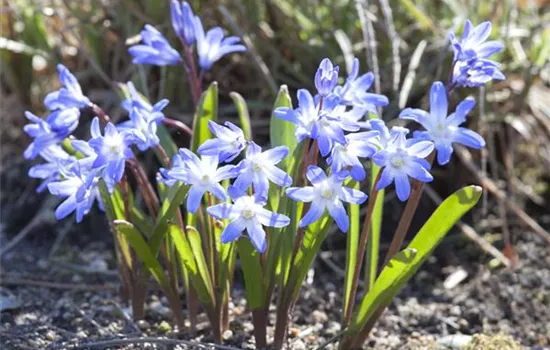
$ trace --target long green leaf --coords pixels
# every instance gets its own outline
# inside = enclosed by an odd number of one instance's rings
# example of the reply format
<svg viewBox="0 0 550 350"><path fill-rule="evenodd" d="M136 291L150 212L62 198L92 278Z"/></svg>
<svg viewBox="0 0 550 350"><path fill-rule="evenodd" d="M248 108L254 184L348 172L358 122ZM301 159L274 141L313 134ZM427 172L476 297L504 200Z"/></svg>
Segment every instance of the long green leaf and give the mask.
<svg viewBox="0 0 550 350"><path fill-rule="evenodd" d="M383 216L383 208L385 192L386 191L382 190L378 192L371 219L371 225L369 234L369 238L367 242L365 262L365 275L366 291L370 290L376 279L378 269L379 251L380 239ZM375 185L375 181L381 168L371 161L371 181L370 186L371 192Z"/></svg>
<svg viewBox="0 0 550 350"><path fill-rule="evenodd" d="M247 104L245 100L239 93L235 92L230 92L230 96L236 106L239 118L244 135L247 140L252 140L252 131L250 117L248 108Z"/></svg>
<svg viewBox="0 0 550 350"><path fill-rule="evenodd" d="M174 186L167 191L166 199L164 201L161 210L161 215L159 215L149 242L150 250L156 255L159 251L164 237L168 230L168 223L173 220L179 207L183 202L187 195L189 187L182 185L178 187Z"/></svg>
<svg viewBox="0 0 550 350"><path fill-rule="evenodd" d="M347 235L346 258L344 293L344 307L343 314L345 314L349 306L349 300L351 292L352 282L356 264L357 264L357 254L360 231L360 206L355 204L349 204L348 213L350 221L350 226ZM353 189L360 190L360 182L354 182ZM346 186L350 187L348 183Z"/></svg>
<svg viewBox="0 0 550 350"><path fill-rule="evenodd" d="M364 298L359 308L353 315L348 332L353 334L360 331L370 318L380 308L386 307L397 293L401 290L418 269L457 221L477 203L483 190L477 186L468 186L461 189L450 196L441 204L423 226L409 245L404 251L396 255L384 269L369 292Z"/></svg>
<svg viewBox="0 0 550 350"><path fill-rule="evenodd" d="M204 91L199 100L193 123L193 135L191 141L191 151L196 152L198 148L203 142L212 137L211 133L208 126L208 121L217 121L218 105L218 87L217 82L213 82L206 91Z"/></svg>
<svg viewBox="0 0 550 350"><path fill-rule="evenodd" d="M270 123L270 139L272 147L280 146L283 145L289 148L289 155L279 163L280 167L289 173L289 167L293 160L300 162L300 160L296 159L292 156L297 145L297 141L294 133L295 129L295 125L291 122L285 121L272 115ZM279 107L285 107L292 108L292 102L286 85L282 85L280 89L273 107L274 110Z"/></svg>
<svg viewBox="0 0 550 350"><path fill-rule="evenodd" d="M182 267L188 274L191 283L195 289L201 301L205 304L212 304L214 300L214 293L211 280L208 271L205 258L202 250L200 236L198 232L193 227L187 227L185 235L177 225L169 224L169 232L176 248Z"/></svg>
<svg viewBox="0 0 550 350"><path fill-rule="evenodd" d="M161 288L168 291L171 290L171 285L161 265L149 248L149 246L142 236L131 223L123 220L115 220L113 223L116 230L124 235L140 260L153 276Z"/></svg>
<svg viewBox="0 0 550 350"><path fill-rule="evenodd" d="M237 242L237 246L245 281L245 285L246 297L248 305L251 309L256 309L262 307L266 301L264 294L264 286L262 282L262 267L259 254L248 239L239 239Z"/></svg>

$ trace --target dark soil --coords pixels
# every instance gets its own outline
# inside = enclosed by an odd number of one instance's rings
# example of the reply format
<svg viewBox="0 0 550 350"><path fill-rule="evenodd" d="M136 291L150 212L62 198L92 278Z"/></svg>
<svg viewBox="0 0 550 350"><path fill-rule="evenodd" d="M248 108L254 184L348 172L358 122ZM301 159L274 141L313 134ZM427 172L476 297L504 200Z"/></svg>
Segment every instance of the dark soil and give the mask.
<svg viewBox="0 0 550 350"><path fill-rule="evenodd" d="M146 320L132 322L129 308L121 303L117 293L118 279L110 235L101 215L93 215L77 226L68 220L56 224L45 215L21 242L2 258L0 295L2 305L0 332L2 349L173 349L191 349L197 346L142 343L136 344L96 343L113 339L149 337L179 339L208 343L213 341L205 316L201 316L198 334L193 335L186 329L178 333L172 330L170 312L161 293L153 288L147 301ZM447 238L384 314L365 347L371 349L440 349L453 336L504 332L511 335L524 346L534 349L546 349L550 341L550 264L549 247L533 233L514 226L515 248L519 256L518 266L513 270L490 266L490 258L464 237L456 233ZM339 333L342 277L338 267L343 265L343 251L336 250L317 260L314 271L304 286L294 314L289 343L291 349L312 349ZM231 331L224 334L225 344L238 349L253 349L252 325L243 295L241 281L237 277L231 309ZM33 214L2 209L2 223L5 229L1 237L3 245L14 237L15 227L21 228ZM459 268L467 272L467 278L452 289L443 288L445 279ZM64 231L68 234L53 256L48 258L55 238ZM41 210L50 212L54 209L46 205ZM23 207L26 200L22 195L19 201ZM326 349L336 349L331 343ZM5 195L2 202L6 208Z"/></svg>

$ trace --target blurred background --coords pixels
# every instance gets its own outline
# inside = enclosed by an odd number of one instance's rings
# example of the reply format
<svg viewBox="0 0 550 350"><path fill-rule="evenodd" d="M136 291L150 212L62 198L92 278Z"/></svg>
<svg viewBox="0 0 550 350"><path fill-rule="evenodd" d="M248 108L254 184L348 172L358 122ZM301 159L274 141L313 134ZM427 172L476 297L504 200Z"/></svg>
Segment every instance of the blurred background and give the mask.
<svg viewBox="0 0 550 350"><path fill-rule="evenodd" d="M492 39L501 40L507 47L493 59L500 62L507 79L480 90L461 89L451 94L451 107L470 94L480 101L468 120L469 127L478 130L488 142L486 152L459 153L447 167L433 169L436 180L428 189L417 218L422 221L430 213L439 197L444 197L465 184L482 184L486 190L483 200L460 230L468 235L454 239L460 242L476 242L466 257L485 256L484 263L494 258L512 263L531 253L532 244L516 248L530 231L537 246L550 245L548 202L550 198L550 6L549 0L329 0L190 0L191 5L207 27L219 25L231 34L241 36L249 51L244 54L232 54L220 61L206 77L207 81L218 81L220 88L220 120L230 120L238 118L228 93L235 91L245 97L249 105L255 139L262 144L268 144L270 112L280 85L287 84L293 97L298 88L314 89L313 77L321 59L327 57L340 66L341 79L347 76L353 57L359 57L362 72L373 71L377 78L373 90L387 95L391 102L382 115L385 121L392 121L405 106L426 108L428 88L434 80L446 80L451 59L447 35L449 31L460 32L466 18L476 24L487 20L493 23ZM35 195L37 183L26 175L31 163L22 159L22 152L30 141L23 131L25 109L43 117L46 112L42 103L45 94L58 88L56 64L61 62L75 73L86 95L105 110L116 121L127 117L120 106L118 84L130 81L153 102L165 97L171 101L166 114L190 124L193 117L191 98L183 67L133 66L127 48L140 39L138 34L145 23L153 24L176 46L177 41L171 27L169 0L0 0L1 174L1 219L3 244L19 233L33 231L39 224L41 232L73 231L77 237L106 227L99 221L88 218L78 228L68 219L56 225L52 214L57 201L47 194ZM391 228L399 218L401 205L390 192L386 198L385 216ZM321 259L332 269L341 259L336 248ZM83 114L77 134L86 135L92 115ZM340 235L327 241L328 246L342 247L346 238ZM50 232L50 240L58 236ZM31 235L41 241L40 235Z"/></svg>

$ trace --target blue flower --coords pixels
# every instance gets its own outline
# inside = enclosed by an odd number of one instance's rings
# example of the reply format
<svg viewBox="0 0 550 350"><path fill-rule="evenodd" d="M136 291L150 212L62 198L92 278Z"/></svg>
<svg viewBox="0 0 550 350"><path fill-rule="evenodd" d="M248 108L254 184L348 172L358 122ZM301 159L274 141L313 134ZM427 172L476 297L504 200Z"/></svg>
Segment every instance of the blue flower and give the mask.
<svg viewBox="0 0 550 350"><path fill-rule="evenodd" d="M459 61L455 62L453 69L452 85L455 86L472 87L476 87L484 85L492 80L504 80L505 78L504 74L500 71L500 65L496 62L485 59L472 59L465 61Z"/></svg>
<svg viewBox="0 0 550 350"><path fill-rule="evenodd" d="M321 62L317 71L315 75L315 85L318 91L319 95L324 97L331 93L337 84L338 80L339 66L334 67L330 59L326 58L321 61Z"/></svg>
<svg viewBox="0 0 550 350"><path fill-rule="evenodd" d="M194 19L195 17L191 8L187 1L182 1L181 3L177 0L171 0L171 15L172 25L175 32L180 39L188 46L192 46L195 42L195 38Z"/></svg>
<svg viewBox="0 0 550 350"><path fill-rule="evenodd" d="M223 29L219 27L215 27L209 30L205 33L201 20L195 15L194 24L195 35L197 46L197 52L199 59L199 65L202 70L209 70L215 62L227 54L246 51L246 47L240 43L240 38L236 36L224 37Z"/></svg>
<svg viewBox="0 0 550 350"><path fill-rule="evenodd" d="M262 153L261 148L253 142L250 142L246 151L246 158L241 161L235 169L238 175L233 185L245 191L252 183L257 195L267 199L269 188L269 180L280 186L288 186L292 184L292 180L290 176L275 165L287 156L289 151L287 147L281 146L268 150Z"/></svg>
<svg viewBox="0 0 550 350"><path fill-rule="evenodd" d="M90 101L82 92L82 90L75 76L62 64L58 64L57 69L59 73L59 80L63 86L60 90L52 92L46 95L44 102L45 106L49 109L52 110L68 108L83 108L90 105Z"/></svg>
<svg viewBox="0 0 550 350"><path fill-rule="evenodd" d="M245 229L250 239L256 250L262 253L267 249L266 237L266 233L263 226L279 228L287 226L291 220L285 215L272 212L264 208L265 204L264 199L257 196L248 196L242 193L234 194L239 191L235 190L231 194L234 202L233 204L223 203L206 208L209 214L218 219L229 219L230 221L222 232L220 239L222 243L227 243L237 240L242 234Z"/></svg>
<svg viewBox="0 0 550 350"><path fill-rule="evenodd" d="M133 153L131 149L131 144L137 139L134 134L118 130L112 123L108 123L105 128L105 136L101 135L99 120L96 116L92 121L91 130L91 134L92 138L88 143L90 147L94 150L97 155L92 165L92 169L101 169L101 176L104 180L108 190L112 193L114 189L114 185L122 179L125 167L125 161L133 157Z"/></svg>
<svg viewBox="0 0 550 350"><path fill-rule="evenodd" d="M173 180L177 180L191 186L188 193L187 202L187 210L192 213L196 212L200 204L202 198L205 192L209 192L222 201L226 201L226 194L224 188L219 184L222 180L235 177L233 165L228 165L218 168L218 156L202 156L200 160L194 153L187 149L180 148L179 155L181 158L181 162L175 163L170 170L164 169L160 169L161 173L169 183L173 183Z"/></svg>
<svg viewBox="0 0 550 350"><path fill-rule="evenodd" d="M342 201L355 204L361 204L366 200L367 195L360 191L343 186L342 183L349 175L349 171L343 171L332 173L328 178L323 170L316 166L310 166L307 171L306 176L313 186L299 187L291 187L286 190L286 194L295 201L311 202L310 210L302 217L298 227L304 227L320 219L326 208L339 227L344 233L349 229L349 218L343 205Z"/></svg>
<svg viewBox="0 0 550 350"><path fill-rule="evenodd" d="M504 46L501 42L493 40L487 41L492 30L492 26L490 22L484 22L474 27L470 21L466 20L462 36L460 40L457 39L454 33L449 33L449 36L454 54L453 76L452 80L453 86L461 86L474 87L483 85L492 80L502 80L506 78L500 70L500 66L498 63L488 59L492 55L503 50Z"/></svg>
<svg viewBox="0 0 550 350"><path fill-rule="evenodd" d="M161 114L163 119L164 117L162 110L168 105L169 101L167 99L163 99L152 105L138 92L132 82L128 82L127 84L129 96L130 97L122 101L121 105L129 114L135 107L141 112L148 114ZM147 119L156 118L158 116L148 116Z"/></svg>
<svg viewBox="0 0 550 350"><path fill-rule="evenodd" d="M472 24L468 19L465 23L462 36L460 40L457 39L454 33L449 33L449 38L451 42L454 53L455 60L460 61L466 61L472 59L484 59L488 58L494 54L503 50L504 46L501 42L494 40L490 41L486 41L490 36L492 29L492 24L488 21L482 23L475 27Z"/></svg>
<svg viewBox="0 0 550 350"><path fill-rule="evenodd" d="M434 142L437 153L437 160L440 165L448 163L453 152L452 143L458 143L476 149L480 149L485 146L485 142L481 136L475 132L466 128L458 126L465 122L467 114L475 107L475 100L471 99L465 99L458 105L455 112L448 116L448 107L446 91L444 85L440 82L436 82L432 84L430 96L430 111L428 112L418 109L407 108L400 113L399 118L413 120L421 124L427 131L415 131L414 138L421 140L428 140Z"/></svg>
<svg viewBox="0 0 550 350"><path fill-rule="evenodd" d="M143 44L135 45L129 48L128 51L133 58L132 63L135 64L145 64L162 66L167 65L176 65L182 62L182 59L178 51L171 47L167 40L160 32L150 25L146 25L140 33Z"/></svg>
<svg viewBox="0 0 550 350"><path fill-rule="evenodd" d="M99 179L94 171L90 171L87 166L80 161L76 161L69 170L63 172L63 178L58 181L51 182L47 185L50 192L55 195L66 199L56 208L55 214L56 220L61 220L73 212L76 212L76 221L80 223L84 216L88 214L95 201L97 200L100 208L103 210L103 206L100 197L98 186Z"/></svg>
<svg viewBox="0 0 550 350"><path fill-rule="evenodd" d="M409 133L408 129L401 127L393 127L391 130L391 137L385 148L374 154L372 158L375 163L383 168L380 178L377 183L376 189L380 190L395 182L395 185L398 198L402 201L407 200L410 194L410 189L409 176L423 182L429 182L434 179L429 172L430 166L429 162L424 159L433 151L434 146L431 141L418 141L413 139L407 140L405 136Z"/></svg>
<svg viewBox="0 0 550 350"><path fill-rule="evenodd" d="M209 121L209 129L217 138L207 140L197 149L198 153L202 155L213 156L215 155L219 157L219 162L230 162L238 156L246 146L246 142L243 131L231 122L225 121L225 127L218 124L212 121Z"/></svg>
<svg viewBox="0 0 550 350"><path fill-rule="evenodd" d="M77 160L71 156L58 145L53 145L44 150L41 154L42 158L47 162L30 167L28 174L30 178L36 178L44 180L35 190L39 193L43 192L47 187L50 182L56 181L61 179L61 175L63 171L69 169L67 168Z"/></svg>
<svg viewBox="0 0 550 350"><path fill-rule="evenodd" d="M387 97L383 95L372 93L368 93L367 90L371 87L374 80L374 75L370 72L358 77L359 71L359 61L356 57L353 61L352 69L344 85L335 87L334 92L340 99L340 103L345 105L363 108L370 113L377 114L377 107L383 107L388 105L389 101Z"/></svg>
<svg viewBox="0 0 550 350"><path fill-rule="evenodd" d="M287 107L278 107L274 112L274 116L296 124L295 133L296 139L300 142L307 137L317 140L320 152L324 156L329 154L335 143L344 145L346 142L344 131L355 131L359 130L361 126L352 118L344 117L345 107L337 105L339 100L337 96L331 95L323 99L321 107L321 99L314 100L313 96L306 89L300 89L297 94L298 98L298 108L293 110Z"/></svg>
<svg viewBox="0 0 550 350"><path fill-rule="evenodd" d="M80 113L76 107L61 109L50 114L46 120L44 120L28 111L25 114L26 118L35 124L28 124L24 126L24 130L33 140L24 152L25 159L33 159L47 149L52 146L59 144L75 130L77 126Z"/></svg>
<svg viewBox="0 0 550 350"><path fill-rule="evenodd" d="M368 131L366 132L353 133L346 136L347 143L344 145L337 144L333 147L331 155L327 160L328 163L332 165L332 172L338 172L342 170L350 170L350 174L353 179L357 181L365 179L366 173L363 165L359 158L367 158L372 156L377 150L376 142L375 138L380 134L376 131Z"/></svg>
<svg viewBox="0 0 550 350"><path fill-rule="evenodd" d="M160 141L157 135L157 129L158 123L164 119L164 115L160 113L145 114L142 110L135 108L129 113L130 120L121 123L117 125L118 130L124 132L133 133L136 137L135 143L140 151L144 151L151 147L159 145Z"/></svg>

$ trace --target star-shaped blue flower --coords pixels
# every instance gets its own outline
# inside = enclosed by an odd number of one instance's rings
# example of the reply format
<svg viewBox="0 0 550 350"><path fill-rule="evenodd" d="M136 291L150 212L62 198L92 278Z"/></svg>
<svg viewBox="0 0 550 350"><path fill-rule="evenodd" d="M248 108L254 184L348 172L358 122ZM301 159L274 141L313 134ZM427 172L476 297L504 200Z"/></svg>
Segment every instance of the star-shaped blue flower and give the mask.
<svg viewBox="0 0 550 350"><path fill-rule="evenodd" d="M51 92L47 94L44 100L44 104L48 109L53 110L69 108L78 108L76 109L84 108L90 105L90 100L84 95L78 82L74 75L62 64L58 64L57 68L59 75L59 79L63 87L57 91Z"/></svg>
<svg viewBox="0 0 550 350"><path fill-rule="evenodd" d="M194 21L194 30L197 47L197 52L199 59L199 65L203 71L209 70L215 62L227 54L246 51L246 47L240 43L240 38L236 36L224 37L223 29L219 27L215 27L209 30L205 33L202 23L199 17L195 16Z"/></svg>
<svg viewBox="0 0 550 350"><path fill-rule="evenodd" d="M269 180L280 186L288 186L292 184L292 180L290 176L275 165L281 161L287 156L289 151L287 147L281 146L262 152L260 147L253 142L250 142L246 151L246 158L241 161L235 169L238 175L233 185L245 191L252 183L254 188L254 192L263 198L267 198L269 187Z"/></svg>
<svg viewBox="0 0 550 350"><path fill-rule="evenodd" d="M142 41L142 44L132 46L127 50L133 58L132 63L135 64L145 64L162 66L167 65L176 65L182 62L182 59L179 53L172 47L164 36L156 29L152 26L147 24L140 33Z"/></svg>
<svg viewBox="0 0 550 350"><path fill-rule="evenodd" d="M241 129L232 123L228 121L222 126L212 121L209 121L209 129L217 138L206 140L197 150L200 155L218 156L220 162L230 162L238 156L246 146L247 142Z"/></svg>
<svg viewBox="0 0 550 350"><path fill-rule="evenodd" d="M429 172L431 166L424 158L428 156L433 150L434 146L431 141L420 141L413 139L407 140L405 136L409 133L408 129L400 127L393 127L391 130L391 136L385 147L373 155L372 160L379 166L383 168L380 178L377 183L376 189L380 190L395 182L396 191L398 198L402 201L407 200L410 195L410 187L409 176L423 182L429 182L433 180L432 176Z"/></svg>
<svg viewBox="0 0 550 350"><path fill-rule="evenodd" d="M291 187L286 190L286 194L294 200L304 202L311 202L310 208L300 221L299 227L304 227L320 219L326 209L343 232L347 231L349 227L349 218L343 205L342 201L355 204L361 204L366 200L367 195L360 191L343 186L343 182L349 175L349 171L342 171L333 173L328 177L322 169L316 166L310 166L307 171L306 176L313 186L299 187Z"/></svg>
<svg viewBox="0 0 550 350"><path fill-rule="evenodd" d="M266 203L264 199L258 196L247 196L241 191L235 188L230 188L230 193L234 203L223 203L206 208L209 214L218 219L229 219L230 221L222 232L220 239L222 243L227 243L237 240L242 234L246 230L251 241L258 252L263 253L266 249L267 245L266 240L266 233L263 226L279 228L287 226L291 220L285 215L272 212L264 208Z"/></svg>
<svg viewBox="0 0 550 350"><path fill-rule="evenodd" d="M218 158L216 155L212 156L203 156L199 159L194 153L187 149L180 148L179 153L180 159L174 162L171 169L161 169L160 171L163 175L167 183L172 184L174 180L182 181L183 183L191 186L188 193L187 202L187 210L192 213L196 212L206 191L211 193L220 200L225 201L227 197L224 189L220 183L223 180L235 177L234 169L234 165L228 165L218 168Z"/></svg>
<svg viewBox="0 0 550 350"><path fill-rule="evenodd" d="M399 117L403 119L407 119L416 121L424 127L427 131L414 131L414 138L421 140L428 140L434 142L437 153L437 160L440 165L448 163L453 152L452 143L458 143L476 149L482 149L485 145L485 141L479 134L469 129L458 126L465 122L467 115L475 106L475 100L468 98L459 103L454 113L448 115L448 107L446 91L444 85L440 82L436 82L432 84L430 96L430 112L419 109L407 108L400 113Z"/></svg>

